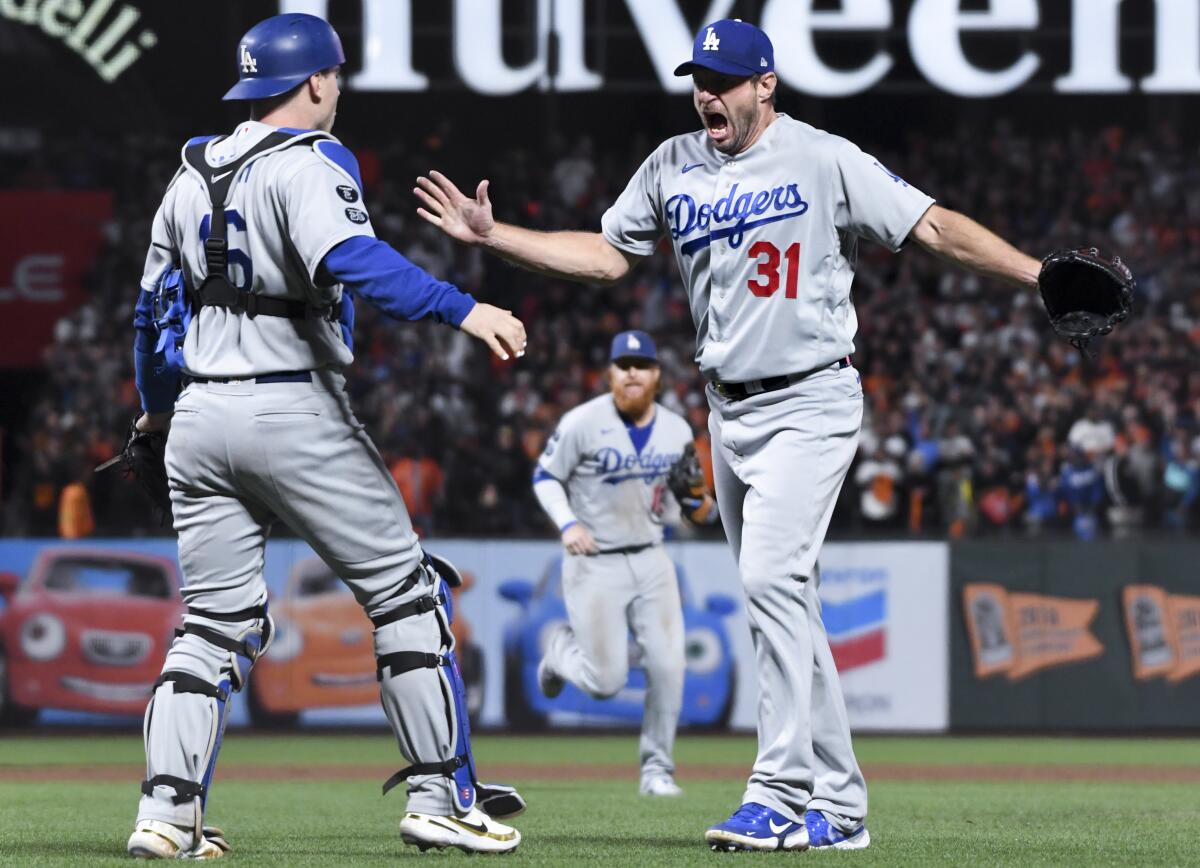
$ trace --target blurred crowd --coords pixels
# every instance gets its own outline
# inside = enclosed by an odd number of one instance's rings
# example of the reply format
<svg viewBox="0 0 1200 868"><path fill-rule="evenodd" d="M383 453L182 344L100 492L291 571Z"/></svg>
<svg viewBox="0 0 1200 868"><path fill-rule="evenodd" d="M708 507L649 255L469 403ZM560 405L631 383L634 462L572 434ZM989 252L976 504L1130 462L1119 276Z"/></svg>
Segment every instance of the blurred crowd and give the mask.
<svg viewBox="0 0 1200 868"><path fill-rule="evenodd" d="M882 162L945 205L977 219L1029 253L1085 244L1120 253L1138 278L1134 316L1084 358L1049 331L1039 298L950 268L915 247L897 255L863 242L854 292L860 326L854 359L864 382L866 413L861 446L834 520L833 532L947 536L1060 532L1085 537L1156 529L1180 531L1195 526L1200 485L1200 162L1169 127L1137 132L1116 127L1031 139L1003 122L936 140L914 131L898 152L876 151ZM359 153L374 229L413 261L484 299L510 308L527 324L530 350L520 362L501 363L460 332L430 323L395 323L360 302L355 337L356 364L346 373L355 405L390 469L422 534L538 535L553 532L530 493L532 466L561 414L602 390L608 341L621 328L645 328L660 342L665 404L690 420L702 451L707 449L704 385L693 364L694 328L671 253L665 245L621 284L604 290L545 279L449 243L416 216L411 179L430 168L442 168L468 190L488 176L498 217L535 228L596 230L602 214L655 143L633 133L614 149L586 139L552 139L538 152L516 148L478 157L447 120L419 140L376 148L348 139ZM115 188L118 202L103 251L88 279L89 303L60 322L46 356L46 381L15 441L18 457L5 488L5 534L155 533L149 507L120 475L94 476L90 470L118 450L137 405L131 366L132 314L151 218L177 164L178 142L138 138L105 148L57 154L3 173L4 187Z"/></svg>

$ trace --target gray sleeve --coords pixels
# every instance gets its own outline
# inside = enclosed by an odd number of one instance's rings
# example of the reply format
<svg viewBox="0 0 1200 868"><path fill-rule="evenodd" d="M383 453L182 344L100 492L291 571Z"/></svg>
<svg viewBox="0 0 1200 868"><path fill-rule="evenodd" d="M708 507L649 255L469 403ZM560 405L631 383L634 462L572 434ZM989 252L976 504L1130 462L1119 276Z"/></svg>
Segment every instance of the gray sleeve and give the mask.
<svg viewBox="0 0 1200 868"><path fill-rule="evenodd" d="M879 243L894 251L902 249L913 227L935 201L886 168L877 160L847 140L837 139L834 151L835 175L842 189L835 220L837 228Z"/></svg>
<svg viewBox="0 0 1200 868"><path fill-rule="evenodd" d="M361 190L354 189L352 203L342 195L346 188L356 188L349 178L313 155L304 155L309 161L284 184L280 192L287 225L286 234L302 258L310 278L314 278L317 269L325 255L338 244L354 236L375 237L369 216L361 199Z"/></svg>
<svg viewBox="0 0 1200 868"><path fill-rule="evenodd" d="M603 237L615 247L625 252L644 256L652 254L658 241L664 231L660 195L658 151L654 151L641 165L615 203L604 213L601 223Z"/></svg>
<svg viewBox="0 0 1200 868"><path fill-rule="evenodd" d="M143 290L153 291L158 284L159 279L167 268L179 259L179 251L166 217L174 198L174 182L172 182L152 222L151 241L146 257L140 285Z"/></svg>
<svg viewBox="0 0 1200 868"><path fill-rule="evenodd" d="M573 424L577 417L574 413L568 413L560 422L558 427L549 439L539 459L535 477L535 484L540 475L544 474L565 484L580 461L579 436L577 430L578 425Z"/></svg>

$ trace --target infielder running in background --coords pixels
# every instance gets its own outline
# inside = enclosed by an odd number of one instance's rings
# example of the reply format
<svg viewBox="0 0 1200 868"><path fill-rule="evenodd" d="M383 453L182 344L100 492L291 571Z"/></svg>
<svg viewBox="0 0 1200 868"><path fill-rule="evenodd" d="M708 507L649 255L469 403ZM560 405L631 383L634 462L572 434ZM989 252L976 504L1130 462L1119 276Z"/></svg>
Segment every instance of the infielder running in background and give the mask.
<svg viewBox="0 0 1200 868"><path fill-rule="evenodd" d="M450 235L541 273L592 283L619 281L667 235L672 243L697 329L697 362L707 379L716 492L722 520L743 581L759 679L759 752L740 808L705 834L713 848L746 849L860 848L868 845L866 788L852 749L843 697L819 611L817 557L841 486L855 451L863 413L860 378L850 364L857 319L850 298L858 238L868 239L898 252L910 239L944 259L1022 288L1036 286L1040 264L959 213L945 209L844 139L776 112L773 46L761 29L728 18L704 27L695 39L692 58L675 71L693 77L693 101L704 130L669 138L649 156L602 220L602 232L537 232L494 222L484 180L470 199L439 173L419 180L421 215Z"/></svg>
<svg viewBox="0 0 1200 868"><path fill-rule="evenodd" d="M561 692L565 679L595 698L611 698L625 685L629 669L628 632L632 629L648 682L640 746L642 795L677 796L683 792L674 782L673 746L682 700L685 665L682 605L674 566L662 545L664 524L678 523L681 509L690 521L707 524L717 521L716 505L708 493L694 450L692 429L682 417L655 402L661 374L654 343L644 331L626 331L613 339L608 372L611 390L568 412L547 444L534 472L534 490L544 510L560 531L565 551L561 586L570 624L551 636L538 672L541 689L550 698Z"/></svg>
<svg viewBox="0 0 1200 868"><path fill-rule="evenodd" d="M215 858L229 848L219 831L202 825L203 809L217 761L231 691L241 690L272 636L262 564L269 525L278 518L305 540L350 587L372 621L383 708L409 766L388 783L408 782L408 809L399 827L403 840L423 848L453 846L470 851L512 851L520 833L487 815L511 816L524 806L511 790L478 785L470 755L462 683L452 653L447 583L457 576L452 567L423 553L395 484L350 407L341 370L351 363L352 296L368 300L399 320L434 318L486 341L502 359L524 350L524 326L509 314L430 277L373 235L353 154L330 135L339 98L338 68L345 60L337 34L322 18L289 13L258 23L237 47L240 78L224 99L250 101L250 117L229 136L192 139L183 149L184 164L173 179L155 217L135 320L137 381L145 413L136 424L141 431L171 427L165 456L188 610L145 714L147 776L128 850L133 856ZM154 320L155 289L180 267L193 303L178 315L191 318L183 338L182 394L175 400L180 377L167 369Z"/></svg>

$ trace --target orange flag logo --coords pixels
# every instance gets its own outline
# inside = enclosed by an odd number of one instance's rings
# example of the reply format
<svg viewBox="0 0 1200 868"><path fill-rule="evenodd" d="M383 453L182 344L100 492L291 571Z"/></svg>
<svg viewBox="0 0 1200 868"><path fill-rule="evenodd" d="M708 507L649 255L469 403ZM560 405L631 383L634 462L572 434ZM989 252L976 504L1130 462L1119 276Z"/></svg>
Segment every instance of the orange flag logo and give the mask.
<svg viewBox="0 0 1200 868"><path fill-rule="evenodd" d="M1161 588L1151 585L1131 585L1123 588L1122 599L1133 667L1134 677L1140 681L1164 676L1169 683L1177 683L1200 673L1200 597L1170 594Z"/></svg>
<svg viewBox="0 0 1200 868"><path fill-rule="evenodd" d="M1099 600L1066 598L1020 592L1010 592L998 584L975 583L964 586L965 619L972 650L976 677L983 678L1002 673L1011 681L1020 680L1044 669L1090 659L1102 654L1105 648L1090 631L1090 626L1099 611Z"/></svg>

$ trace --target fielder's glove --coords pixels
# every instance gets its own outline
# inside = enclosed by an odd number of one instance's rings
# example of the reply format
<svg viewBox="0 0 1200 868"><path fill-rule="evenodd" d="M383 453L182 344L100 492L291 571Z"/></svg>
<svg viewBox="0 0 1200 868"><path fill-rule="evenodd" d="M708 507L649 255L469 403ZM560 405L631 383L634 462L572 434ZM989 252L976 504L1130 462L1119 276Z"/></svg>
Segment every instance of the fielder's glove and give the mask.
<svg viewBox="0 0 1200 868"><path fill-rule="evenodd" d="M1135 281L1128 267L1117 256L1107 259L1095 248L1056 250L1043 259L1038 284L1052 327L1083 353L1092 338L1109 333L1116 323L1123 321L1131 311Z"/></svg>
<svg viewBox="0 0 1200 868"><path fill-rule="evenodd" d="M666 484L690 520L696 521L694 515L704 504L707 493L707 484L693 443L687 443L680 457L669 469Z"/></svg>
<svg viewBox="0 0 1200 868"><path fill-rule="evenodd" d="M166 433L159 431L146 432L137 429L135 419L131 426L127 442L122 452L96 468L96 473L118 464L126 477L132 477L148 495L160 513L160 521L165 521L171 510L168 481L165 466Z"/></svg>

